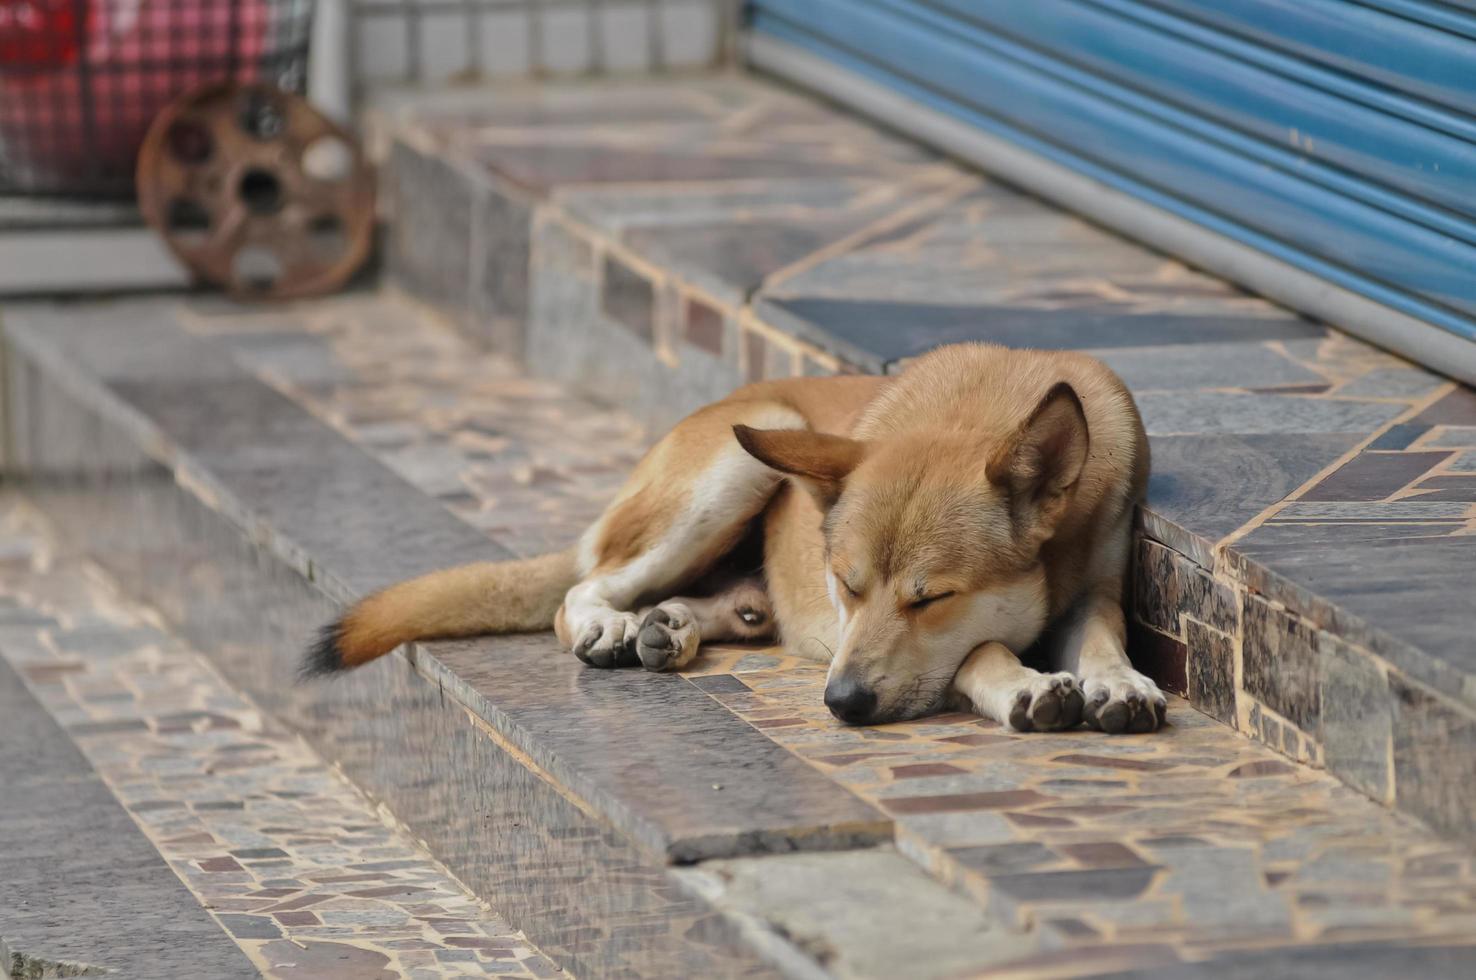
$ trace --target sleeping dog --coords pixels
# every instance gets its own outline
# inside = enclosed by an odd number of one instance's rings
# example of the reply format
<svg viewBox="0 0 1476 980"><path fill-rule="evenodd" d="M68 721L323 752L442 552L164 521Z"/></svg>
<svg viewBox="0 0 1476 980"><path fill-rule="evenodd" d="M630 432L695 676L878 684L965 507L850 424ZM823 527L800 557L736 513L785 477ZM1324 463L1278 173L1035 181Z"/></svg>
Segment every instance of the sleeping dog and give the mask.
<svg viewBox="0 0 1476 980"><path fill-rule="evenodd" d="M1163 722L1166 701L1153 681L1133 669L1125 652L1124 598L1134 506L1144 493L1150 457L1141 419L1125 386L1104 364L1083 354L969 344L943 347L917 360L897 377L796 378L750 385L682 420L641 460L618 495L574 548L545 557L451 568L390 587L365 599L327 628L303 665L310 675L358 667L412 640L552 628L577 658L594 668L681 669L706 641L779 640L791 654L829 662L824 702L843 723L876 724L914 718L949 706L968 707L1017 731L1053 731L1085 723L1108 732L1151 732ZM1027 649L1046 671L1021 663Z"/></svg>

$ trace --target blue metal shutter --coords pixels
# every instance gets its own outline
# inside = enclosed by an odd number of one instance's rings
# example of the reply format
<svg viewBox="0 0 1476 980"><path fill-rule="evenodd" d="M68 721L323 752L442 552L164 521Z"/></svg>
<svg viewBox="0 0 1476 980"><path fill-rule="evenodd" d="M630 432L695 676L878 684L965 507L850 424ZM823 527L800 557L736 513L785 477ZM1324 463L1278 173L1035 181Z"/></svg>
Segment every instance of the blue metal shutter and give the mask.
<svg viewBox="0 0 1476 980"><path fill-rule="evenodd" d="M753 0L750 10L753 31L808 51L911 98L1387 307L1466 339L1476 339L1476 2L1407 0L889 0Z"/></svg>

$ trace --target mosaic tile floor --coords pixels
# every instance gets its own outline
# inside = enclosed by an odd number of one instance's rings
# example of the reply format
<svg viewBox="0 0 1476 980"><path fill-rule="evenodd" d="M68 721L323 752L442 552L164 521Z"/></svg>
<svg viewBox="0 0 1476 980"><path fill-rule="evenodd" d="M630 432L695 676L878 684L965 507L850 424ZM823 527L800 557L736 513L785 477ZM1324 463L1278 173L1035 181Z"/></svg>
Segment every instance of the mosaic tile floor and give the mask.
<svg viewBox="0 0 1476 980"><path fill-rule="evenodd" d="M1018 965L1026 972L1067 975L1084 969L1137 968L1222 957L1248 950L1322 950L1360 943L1454 947L1466 966L1476 961L1476 871L1470 851L1364 799L1326 774L1294 764L1176 701L1168 730L1156 736L1123 740L1083 731L1045 737L1010 735L979 719L956 715L873 729L842 728L821 704L822 673L816 666L757 649L712 649L685 676L759 731L896 819L901 848L941 878L973 895L1004 921L1048 937L1042 958ZM641 448L639 431L551 386L521 380L496 356L472 354L412 306L387 297L358 297L318 306L304 316L194 314L190 327L232 345L239 359L415 483L520 552L572 540ZM474 425L494 430L495 446L467 438Z"/></svg>
<svg viewBox="0 0 1476 980"><path fill-rule="evenodd" d="M65 729L167 863L264 975L271 977L431 980L447 976L558 977L564 974L293 735L283 730L227 684L208 663L158 626L152 614L122 598L94 565L55 552L34 513L13 498L0 499L0 653Z"/></svg>

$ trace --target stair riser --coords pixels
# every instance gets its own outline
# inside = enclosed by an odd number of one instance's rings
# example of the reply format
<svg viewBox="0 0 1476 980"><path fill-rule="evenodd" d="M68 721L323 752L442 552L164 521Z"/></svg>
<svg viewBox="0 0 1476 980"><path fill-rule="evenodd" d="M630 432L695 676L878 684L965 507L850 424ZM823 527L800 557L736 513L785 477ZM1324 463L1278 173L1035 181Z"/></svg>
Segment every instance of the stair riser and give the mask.
<svg viewBox="0 0 1476 980"><path fill-rule="evenodd" d="M395 216L426 234L390 239L390 271L401 286L442 306L473 340L522 358L534 373L573 385L593 397L619 406L658 431L748 380L894 369L854 350L822 350L803 339L805 327L762 300L750 307L709 284L689 281L644 260L604 232L573 217L554 200L534 203L488 168L446 161L403 140L396 143L385 179ZM1476 732L1476 694L1425 656L1410 655L1355 626L1346 628L1328 603L1219 562L1215 545L1144 509L1136 533L1131 648L1140 668L1208 714L1300 762L1325 768L1365 795L1418 816L1446 833L1476 839L1476 792L1461 745ZM448 279L432 282L422 270L438 228L455 228L466 214L497 213L504 221L501 236L467 236L472 261L434 264ZM498 317L488 321L476 311L494 308L495 282L518 283ZM429 189L423 176L436 166L449 183ZM526 312L521 331L509 326L519 310ZM526 213L526 230L506 218Z"/></svg>
<svg viewBox="0 0 1476 980"><path fill-rule="evenodd" d="M160 609L173 626L264 708L303 735L371 797L380 801L475 892L489 900L553 958L576 975L704 976L765 975L769 970L743 945L730 923L683 890L677 877L563 793L522 754L503 745L409 658L396 654L372 668L306 687L293 683L303 642L339 608L335 587L318 579L313 566L260 526L244 525L199 482L158 462L137 447L142 430L117 422L120 412L107 412L11 347L7 356L10 398L8 413L15 430L43 435L12 449L6 468L35 478L32 496L66 535L89 552L139 599Z"/></svg>

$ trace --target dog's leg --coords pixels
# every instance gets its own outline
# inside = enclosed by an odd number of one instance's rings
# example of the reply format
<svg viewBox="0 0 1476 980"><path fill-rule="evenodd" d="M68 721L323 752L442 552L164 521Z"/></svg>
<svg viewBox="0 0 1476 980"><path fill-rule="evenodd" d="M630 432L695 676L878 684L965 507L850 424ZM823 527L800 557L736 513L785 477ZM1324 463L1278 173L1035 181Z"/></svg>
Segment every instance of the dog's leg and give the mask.
<svg viewBox="0 0 1476 980"><path fill-rule="evenodd" d="M735 423L770 429L806 427L804 418L790 407L770 401L736 400L708 406L677 425L642 461L621 493L585 536L579 550L584 579L567 594L555 624L559 637L585 663L598 667L632 666L641 662L650 669L667 669L686 653L687 639L663 661L653 646L648 660L637 651L642 622L636 613L642 603L675 595L688 588L739 542L751 520L767 503L777 487L780 475L745 452L732 434Z"/></svg>
<svg viewBox="0 0 1476 980"><path fill-rule="evenodd" d="M679 669L693 660L702 642L771 640L775 634L773 614L769 598L760 580L744 580L712 596L700 598L679 597L667 600L643 612L636 650L643 665L652 670Z"/></svg>
<svg viewBox="0 0 1476 980"><path fill-rule="evenodd" d="M961 700L979 714L1017 731L1056 731L1075 727L1082 719L1083 697L1075 678L1068 672L1043 673L1025 666L1011 650L998 642L989 642L972 651L953 679L954 702Z"/></svg>
<svg viewBox="0 0 1476 980"><path fill-rule="evenodd" d="M1167 702L1154 681L1133 668L1125 650L1126 627L1122 602L1131 537L1131 519L1129 514L1113 529L1110 541L1104 545L1103 569L1065 625L1058 647L1053 651L1052 662L1059 669L1077 674L1086 698L1084 717L1089 725L1109 733L1137 733L1154 731L1163 723Z"/></svg>

